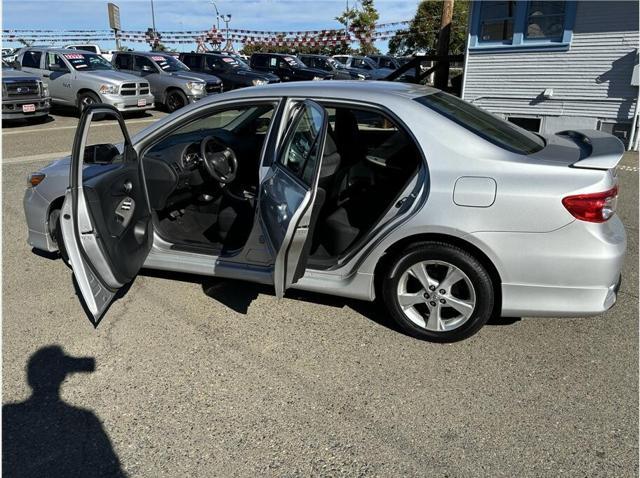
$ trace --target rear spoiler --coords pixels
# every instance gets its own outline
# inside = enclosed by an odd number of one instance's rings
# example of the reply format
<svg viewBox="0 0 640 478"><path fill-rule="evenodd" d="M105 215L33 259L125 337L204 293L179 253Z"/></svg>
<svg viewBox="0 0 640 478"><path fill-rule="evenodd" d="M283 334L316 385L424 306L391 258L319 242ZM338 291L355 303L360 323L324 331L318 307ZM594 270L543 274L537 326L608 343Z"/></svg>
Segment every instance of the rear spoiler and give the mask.
<svg viewBox="0 0 640 478"><path fill-rule="evenodd" d="M616 137L612 135L601 131L593 130L568 130L557 133L558 135L567 137L573 140L579 146L581 151L579 160L571 166L578 168L599 169L607 170L615 168L621 159L625 151L623 143Z"/></svg>

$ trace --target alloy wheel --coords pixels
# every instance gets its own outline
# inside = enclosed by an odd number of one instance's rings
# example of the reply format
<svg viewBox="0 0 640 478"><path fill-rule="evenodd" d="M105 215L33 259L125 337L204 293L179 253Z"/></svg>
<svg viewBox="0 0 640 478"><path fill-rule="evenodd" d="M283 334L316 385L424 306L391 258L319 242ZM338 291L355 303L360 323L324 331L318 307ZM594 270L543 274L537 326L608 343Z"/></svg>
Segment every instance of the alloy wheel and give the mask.
<svg viewBox="0 0 640 478"><path fill-rule="evenodd" d="M445 332L459 328L471 318L476 306L476 295L474 286L468 276L459 268L447 262L435 260L428 260L416 263L407 269L400 278L397 288L397 297L400 307L407 318L420 327L433 332Z"/></svg>

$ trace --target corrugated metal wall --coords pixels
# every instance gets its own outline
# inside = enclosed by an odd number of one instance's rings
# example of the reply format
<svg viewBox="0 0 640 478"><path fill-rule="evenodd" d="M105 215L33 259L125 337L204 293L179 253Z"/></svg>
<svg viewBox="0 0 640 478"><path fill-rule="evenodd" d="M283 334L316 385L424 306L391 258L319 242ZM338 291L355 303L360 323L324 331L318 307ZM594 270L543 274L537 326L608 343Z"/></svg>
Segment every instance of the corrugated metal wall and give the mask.
<svg viewBox="0 0 640 478"><path fill-rule="evenodd" d="M465 75L464 98L495 113L506 115L541 116L563 116L586 117L626 121L632 118L637 98L638 89L629 85L638 47L638 1L609 2L579 1L577 7L573 39L569 51L551 52L533 52L519 51L499 53L471 53L468 57ZM540 94L547 88L553 88L553 98L544 100Z"/></svg>

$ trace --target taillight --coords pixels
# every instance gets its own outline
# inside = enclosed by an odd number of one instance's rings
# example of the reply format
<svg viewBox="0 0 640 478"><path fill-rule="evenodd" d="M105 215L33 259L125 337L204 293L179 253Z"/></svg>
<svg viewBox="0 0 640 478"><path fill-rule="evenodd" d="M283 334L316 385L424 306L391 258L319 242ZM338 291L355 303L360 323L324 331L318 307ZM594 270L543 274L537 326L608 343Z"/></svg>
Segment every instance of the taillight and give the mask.
<svg viewBox="0 0 640 478"><path fill-rule="evenodd" d="M563 198L562 202L566 209L575 217L580 220L597 223L601 223L606 221L614 215L617 203L618 191L618 186L603 192L575 195Z"/></svg>

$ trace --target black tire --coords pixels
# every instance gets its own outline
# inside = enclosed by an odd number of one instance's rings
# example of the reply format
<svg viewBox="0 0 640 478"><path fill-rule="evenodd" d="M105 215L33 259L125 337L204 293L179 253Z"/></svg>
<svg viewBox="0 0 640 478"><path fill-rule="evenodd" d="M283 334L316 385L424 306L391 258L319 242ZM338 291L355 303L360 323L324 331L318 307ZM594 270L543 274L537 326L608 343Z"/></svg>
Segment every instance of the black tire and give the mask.
<svg viewBox="0 0 640 478"><path fill-rule="evenodd" d="M167 92L165 100L165 105L168 112L171 113L187 105L188 103L188 99L186 95L180 90L174 89Z"/></svg>
<svg viewBox="0 0 640 478"><path fill-rule="evenodd" d="M50 234L53 239L56 243L58 247L59 254L62 260L66 265L70 267L69 257L65 247L61 229L60 218L60 209L54 209L50 214L49 218L49 222Z"/></svg>
<svg viewBox="0 0 640 478"><path fill-rule="evenodd" d="M100 99L96 93L90 92L83 92L78 95L78 108L81 115L86 107L92 104L101 103Z"/></svg>
<svg viewBox="0 0 640 478"><path fill-rule="evenodd" d="M385 271L381 285L384 303L395 322L407 334L420 339L435 342L455 342L469 337L478 332L491 316L494 306L495 295L492 280L486 269L473 255L458 247L447 243L434 241L415 244L410 246L392 259ZM424 327L411 320L400 305L399 292L400 279L411 267L425 261L434 261L452 266L465 274L474 290L470 293L466 282L462 280L462 289L463 293L474 294L475 300L474 307L469 317L457 327L450 330L431 331L426 328L426 318ZM447 295L439 296L437 286L435 291L427 291L427 297L438 299L447 298ZM426 303L437 304L425 299L425 307L419 310L420 304L414 308L413 313L427 311ZM457 313L446 301L441 307ZM436 264L428 267L442 268L446 271L446 265ZM422 291L420 283L417 290ZM428 311L425 317L430 317Z"/></svg>

